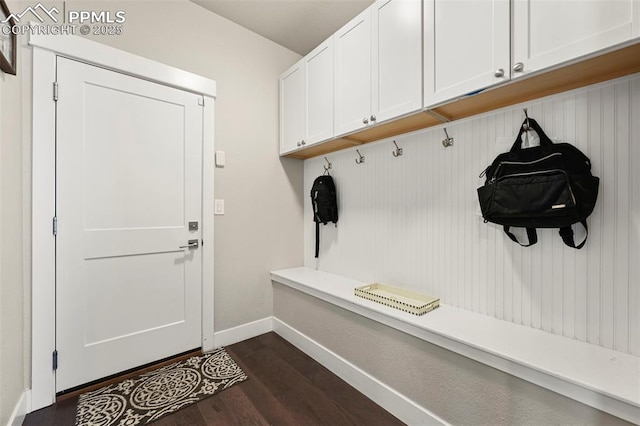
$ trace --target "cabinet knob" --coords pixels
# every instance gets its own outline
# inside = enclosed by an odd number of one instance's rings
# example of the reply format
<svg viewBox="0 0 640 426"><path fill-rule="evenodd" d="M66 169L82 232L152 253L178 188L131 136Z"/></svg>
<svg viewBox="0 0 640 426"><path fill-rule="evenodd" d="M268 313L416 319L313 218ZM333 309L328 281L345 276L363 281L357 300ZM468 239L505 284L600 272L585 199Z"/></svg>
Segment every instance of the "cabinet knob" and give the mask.
<svg viewBox="0 0 640 426"><path fill-rule="evenodd" d="M369 119L366 117L364 118L363 119L363 124L367 124L369 123Z"/></svg>
<svg viewBox="0 0 640 426"><path fill-rule="evenodd" d="M376 117L375 115L371 115L370 120L373 122L375 122L377 118Z"/></svg>
<svg viewBox="0 0 640 426"><path fill-rule="evenodd" d="M302 140L301 143L301 145L305 146L304 145L306 144L304 140Z"/></svg>
<svg viewBox="0 0 640 426"><path fill-rule="evenodd" d="M504 70L503 68L499 68L501 69L496 70L494 74L494 75L496 78L500 78L504 77Z"/></svg>
<svg viewBox="0 0 640 426"><path fill-rule="evenodd" d="M297 146L300 147L301 146L301 142L297 142Z"/></svg>
<svg viewBox="0 0 640 426"><path fill-rule="evenodd" d="M518 63L514 64L512 70L515 72L522 72L524 69L524 64L521 62L516 62Z"/></svg>

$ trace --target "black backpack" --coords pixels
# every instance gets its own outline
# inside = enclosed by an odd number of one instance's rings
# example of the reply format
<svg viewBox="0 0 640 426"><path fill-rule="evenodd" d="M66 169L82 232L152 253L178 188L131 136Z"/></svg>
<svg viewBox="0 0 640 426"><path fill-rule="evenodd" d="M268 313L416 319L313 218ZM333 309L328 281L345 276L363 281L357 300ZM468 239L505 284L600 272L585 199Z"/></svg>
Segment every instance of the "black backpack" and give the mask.
<svg viewBox="0 0 640 426"><path fill-rule="evenodd" d="M586 238L576 247L571 225L580 222L588 233L586 219L593 211L598 195L599 178L591 175L591 162L579 149L568 143L553 144L535 120L527 118L523 123L517 138L510 151L499 155L485 171L486 175L485 184L477 190L483 217L487 221L503 225L505 233L515 242L526 247L537 243L536 228L560 228L560 235L567 246L579 249L585 244ZM530 126L540 137L540 146L522 149L521 144L521 137ZM521 244L510 230L510 226L526 228L529 244Z"/></svg>
<svg viewBox="0 0 640 426"><path fill-rule="evenodd" d="M338 210L337 205L336 190L334 182L331 176L327 174L318 177L315 179L311 189L311 197L314 219L316 226L316 235L315 258L318 258L319 248L319 229L320 223L325 225L329 222L337 223L338 219Z"/></svg>

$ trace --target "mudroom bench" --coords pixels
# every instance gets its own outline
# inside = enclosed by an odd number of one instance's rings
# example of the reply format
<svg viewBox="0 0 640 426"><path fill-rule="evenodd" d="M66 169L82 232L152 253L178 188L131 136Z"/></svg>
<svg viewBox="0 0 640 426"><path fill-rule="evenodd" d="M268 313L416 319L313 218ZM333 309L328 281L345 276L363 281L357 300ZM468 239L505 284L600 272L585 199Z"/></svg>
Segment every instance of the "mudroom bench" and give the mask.
<svg viewBox="0 0 640 426"><path fill-rule="evenodd" d="M474 360L626 420L636 423L640 421L640 358L560 336L442 304L436 309L422 316L417 316L355 296L354 289L367 283L304 267L299 267L271 272L272 282L291 288L425 341Z"/></svg>

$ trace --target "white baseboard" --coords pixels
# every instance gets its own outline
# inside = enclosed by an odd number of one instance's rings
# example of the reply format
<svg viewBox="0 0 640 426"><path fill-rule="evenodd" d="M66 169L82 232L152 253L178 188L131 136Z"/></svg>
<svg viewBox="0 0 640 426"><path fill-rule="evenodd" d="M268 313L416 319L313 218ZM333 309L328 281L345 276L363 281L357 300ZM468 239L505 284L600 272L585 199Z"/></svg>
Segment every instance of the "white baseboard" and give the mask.
<svg viewBox="0 0 640 426"><path fill-rule="evenodd" d="M21 426L26 416L31 410L31 390L25 390L22 394L15 407L8 421L7 426Z"/></svg>
<svg viewBox="0 0 640 426"><path fill-rule="evenodd" d="M230 345L236 343L273 331L272 317L268 317L263 319L259 320L221 331L215 333L214 338L214 346L217 348Z"/></svg>
<svg viewBox="0 0 640 426"><path fill-rule="evenodd" d="M448 425L448 423L400 393L385 384L334 352L275 317L273 317L273 331L321 364L386 410L405 423L411 425Z"/></svg>

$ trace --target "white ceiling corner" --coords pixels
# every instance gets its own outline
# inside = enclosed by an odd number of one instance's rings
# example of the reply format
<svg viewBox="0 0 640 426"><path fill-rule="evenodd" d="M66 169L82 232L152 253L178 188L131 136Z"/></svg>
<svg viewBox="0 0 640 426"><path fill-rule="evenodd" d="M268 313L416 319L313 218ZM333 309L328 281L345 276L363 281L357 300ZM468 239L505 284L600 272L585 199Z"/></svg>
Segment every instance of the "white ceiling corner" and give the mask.
<svg viewBox="0 0 640 426"><path fill-rule="evenodd" d="M305 55L358 14L372 4L374 0L190 0L195 3L301 55Z"/></svg>

